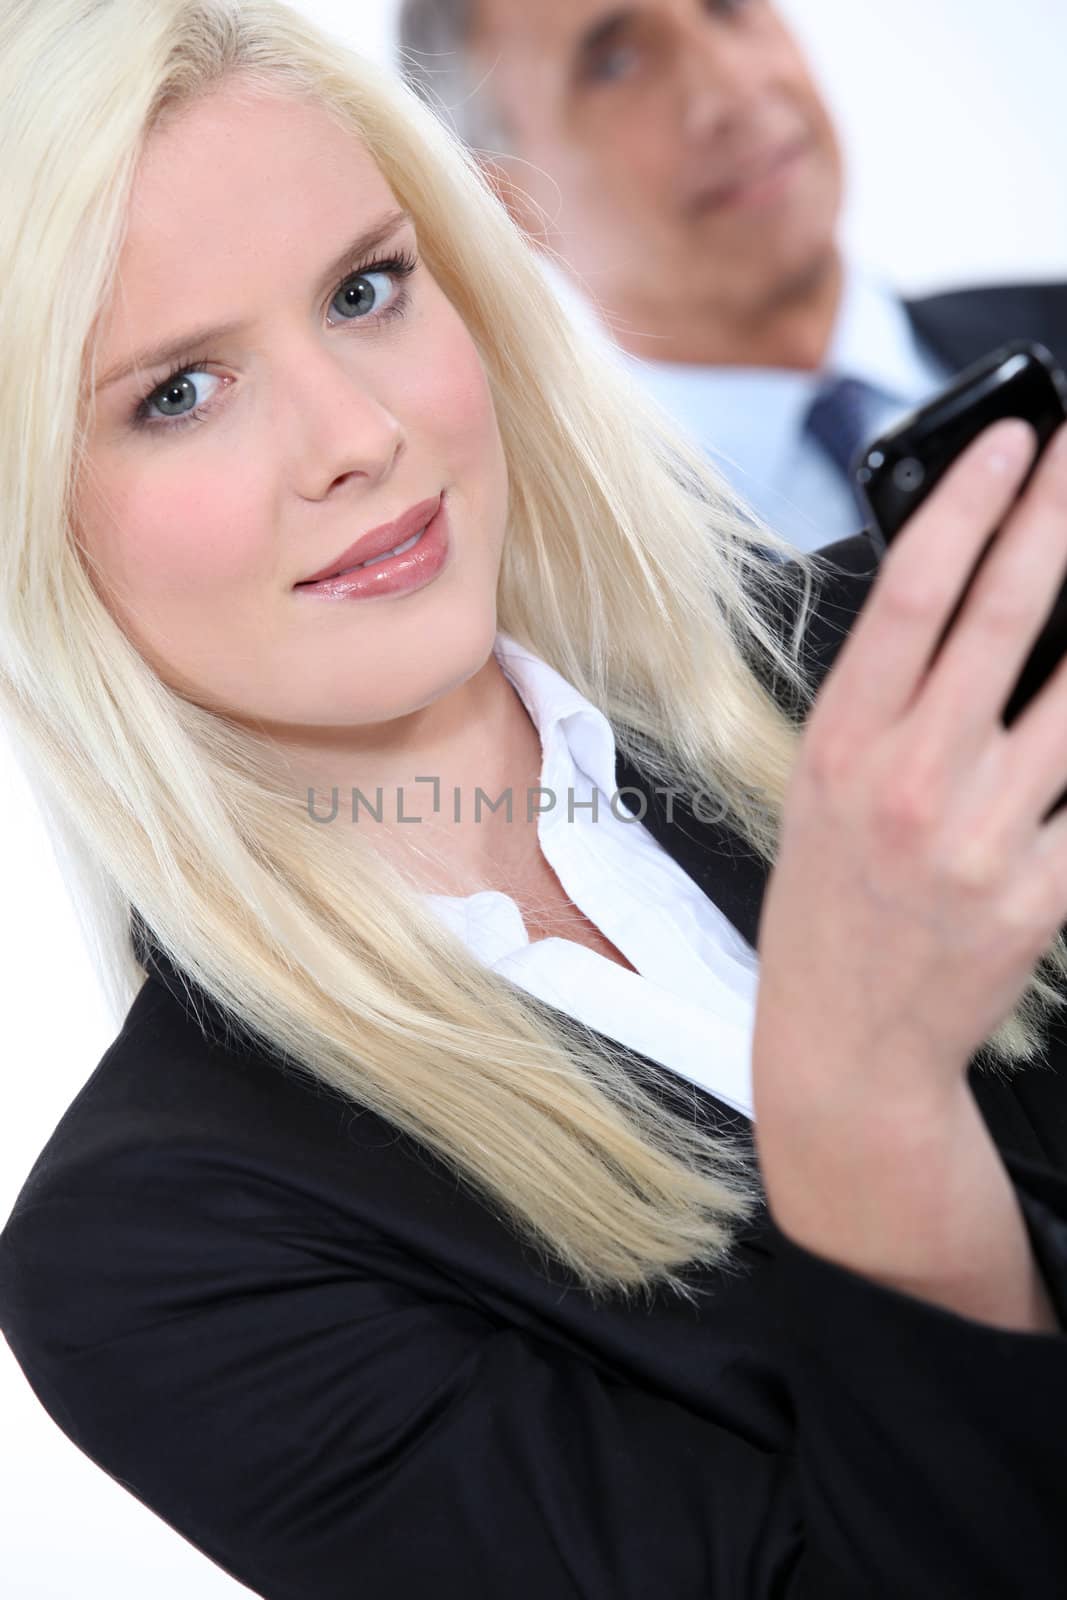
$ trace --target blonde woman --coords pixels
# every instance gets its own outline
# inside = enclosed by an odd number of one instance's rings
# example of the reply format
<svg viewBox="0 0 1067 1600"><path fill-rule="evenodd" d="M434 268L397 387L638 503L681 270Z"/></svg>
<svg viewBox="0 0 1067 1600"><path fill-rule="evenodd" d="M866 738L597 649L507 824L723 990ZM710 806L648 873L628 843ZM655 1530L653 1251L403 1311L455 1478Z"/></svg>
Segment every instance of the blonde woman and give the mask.
<svg viewBox="0 0 1067 1600"><path fill-rule="evenodd" d="M1067 1592L1067 1198L1062 1031L1067 824L1048 810L1065 783L1063 672L1009 732L997 715L1067 562L1067 458L1062 439L1035 476L936 661L932 650L987 533L1006 516L1035 445L1019 424L984 435L926 504L879 573L864 538L791 562L615 371L562 324L526 242L428 107L274 0L7 0L0 22L0 352L0 627L3 711L63 848L121 1030L34 1164L0 1240L0 1325L42 1405L79 1448L225 1570L268 1600L411 1596L599 1600L1056 1595Z"/></svg>

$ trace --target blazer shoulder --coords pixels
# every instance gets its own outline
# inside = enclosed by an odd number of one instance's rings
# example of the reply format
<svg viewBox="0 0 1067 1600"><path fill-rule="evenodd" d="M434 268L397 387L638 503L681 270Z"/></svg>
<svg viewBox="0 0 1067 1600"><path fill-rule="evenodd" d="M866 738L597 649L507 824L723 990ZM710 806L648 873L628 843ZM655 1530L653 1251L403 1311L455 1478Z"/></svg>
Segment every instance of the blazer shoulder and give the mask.
<svg viewBox="0 0 1067 1600"><path fill-rule="evenodd" d="M657 1588L696 1600L712 1540L725 1570L753 1569L753 1594L771 1594L781 1568L797 1559L798 1491L775 1457L723 1422L622 1376L620 1357L551 1327L501 1294L467 1290L480 1273L523 1286L496 1216L469 1203L451 1175L439 1179L429 1150L405 1160L402 1135L349 1104L343 1112L261 1058L229 1056L200 1036L170 994L149 978L128 1024L52 1137L0 1241L0 1327L39 1402L74 1445L218 1565L267 1600L314 1593L318 1600L430 1590L443 1600L555 1595L594 1600L637 1600ZM737 1489L737 1508L705 1525L720 1481ZM554 1305L561 1285L546 1283L538 1295Z"/></svg>
<svg viewBox="0 0 1067 1600"><path fill-rule="evenodd" d="M1046 279L1003 284L973 284L911 297L907 303L914 306L931 307L952 305L994 308L1047 307L1067 317L1067 279Z"/></svg>
<svg viewBox="0 0 1067 1600"><path fill-rule="evenodd" d="M1043 344L1061 364L1067 365L1067 281L1047 280L1038 282L968 286L908 299L903 303L915 330L952 369L960 370L986 355L999 345L1023 338Z"/></svg>

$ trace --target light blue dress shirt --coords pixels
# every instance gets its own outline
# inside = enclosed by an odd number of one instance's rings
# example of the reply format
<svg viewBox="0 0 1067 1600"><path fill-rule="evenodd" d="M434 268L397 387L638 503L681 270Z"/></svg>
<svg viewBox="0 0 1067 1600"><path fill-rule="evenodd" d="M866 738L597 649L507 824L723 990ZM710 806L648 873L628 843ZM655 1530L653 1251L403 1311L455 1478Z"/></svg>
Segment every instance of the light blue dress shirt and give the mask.
<svg viewBox="0 0 1067 1600"><path fill-rule="evenodd" d="M820 383L832 375L863 380L875 391L871 407L871 434L935 394L954 374L917 337L899 296L874 273L848 262L841 303L826 362L821 372L749 367L722 367L648 361L626 356L624 360L639 381L702 446L735 490L772 529L806 551L858 532L864 523L846 483L820 446L804 431L804 420Z"/></svg>
<svg viewBox="0 0 1067 1600"><path fill-rule="evenodd" d="M846 262L841 304L824 367L818 372L756 367L733 367L661 362L628 355L611 344L634 377L699 444L750 508L776 532L803 550L811 550L859 531L864 522L846 483L816 441L804 432L804 420L820 383L833 376L858 378L872 386L871 434L938 392L955 374L917 338L899 295L874 273L855 262ZM547 273L569 312L590 332L598 323L589 306L552 266Z"/></svg>

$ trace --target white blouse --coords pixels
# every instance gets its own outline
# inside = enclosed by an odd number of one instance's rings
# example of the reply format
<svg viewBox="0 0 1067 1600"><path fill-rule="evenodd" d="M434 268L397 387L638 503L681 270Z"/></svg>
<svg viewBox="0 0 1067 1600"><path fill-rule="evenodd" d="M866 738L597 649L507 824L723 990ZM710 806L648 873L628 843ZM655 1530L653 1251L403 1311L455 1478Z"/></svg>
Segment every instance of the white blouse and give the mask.
<svg viewBox="0 0 1067 1600"><path fill-rule="evenodd" d="M426 902L483 962L539 999L698 1084L752 1118L751 1045L758 975L757 953L654 838L621 796L615 807L632 821L616 816L608 802L617 789L614 733L606 717L549 665L502 632L497 634L493 653L525 705L540 735L543 757L540 784L556 801L538 817L537 832L542 852L571 901L637 969L633 973L587 947L561 937L530 941L514 898L490 889L465 896L426 895Z"/></svg>

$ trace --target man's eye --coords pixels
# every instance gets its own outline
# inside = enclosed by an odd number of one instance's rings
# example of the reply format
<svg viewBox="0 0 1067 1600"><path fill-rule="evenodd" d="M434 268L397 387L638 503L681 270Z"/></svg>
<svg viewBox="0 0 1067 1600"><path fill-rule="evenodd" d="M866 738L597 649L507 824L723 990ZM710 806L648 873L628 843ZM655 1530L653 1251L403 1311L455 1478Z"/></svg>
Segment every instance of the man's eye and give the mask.
<svg viewBox="0 0 1067 1600"><path fill-rule="evenodd" d="M623 45L606 52L593 62L589 70L589 76L598 81L614 81L626 75L636 62L638 55L636 47L629 45Z"/></svg>

